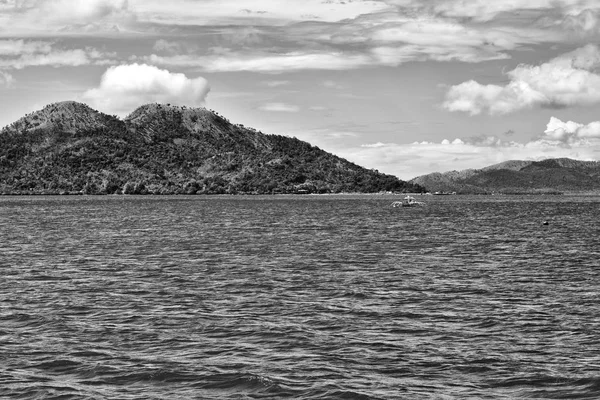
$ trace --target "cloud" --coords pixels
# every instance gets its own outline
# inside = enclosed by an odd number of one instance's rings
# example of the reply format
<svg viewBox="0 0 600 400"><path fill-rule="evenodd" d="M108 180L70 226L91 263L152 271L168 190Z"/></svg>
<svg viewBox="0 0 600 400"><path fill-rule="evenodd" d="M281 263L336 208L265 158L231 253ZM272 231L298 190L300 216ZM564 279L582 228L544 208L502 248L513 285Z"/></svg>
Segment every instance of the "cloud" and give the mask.
<svg viewBox="0 0 600 400"><path fill-rule="evenodd" d="M105 64L110 63L106 56L94 49L77 49L73 50L58 50L43 54L26 54L14 59L4 59L0 58L0 67L5 68L23 69L27 67L44 66L60 67L65 66L78 66L94 64Z"/></svg>
<svg viewBox="0 0 600 400"><path fill-rule="evenodd" d="M318 21L334 23L340 21L355 18L359 15L382 11L391 7L380 1L340 1L304 0L301 7L292 6L279 0L258 0L251 3L234 0L119 0L3 0L0 4L0 32L10 35L21 34L47 36L61 32L76 34L92 32L111 32L115 26L133 32L168 29L171 33L179 28L185 29L212 26L247 28L236 30L230 39L242 43L254 43L263 39L254 31L256 26L280 26L303 21ZM1 28L10 26L10 30Z"/></svg>
<svg viewBox="0 0 600 400"><path fill-rule="evenodd" d="M551 26L563 26L571 19L571 24L583 29L590 29L600 9L600 4L593 0L512 0L500 1L478 0L385 0L388 4L423 15L430 15L461 20L472 21L479 23L491 22L500 19L504 20L519 19L525 14L533 23Z"/></svg>
<svg viewBox="0 0 600 400"><path fill-rule="evenodd" d="M182 51L182 47L181 43L173 41L163 40L165 39L158 39L153 46L153 50L157 52L161 52L169 54L176 54Z"/></svg>
<svg viewBox="0 0 600 400"><path fill-rule="evenodd" d="M177 24L188 25L192 24L205 25L210 24L229 25L233 23L250 25L265 24L281 24L298 21L315 20L333 22L354 18L363 14L377 12L390 8L385 2L373 1L340 1L304 0L301 7L291 6L287 3L280 0L257 0L250 3L237 0L205 0L192 2L184 0L172 0L168 2L160 0L130 0L130 8L136 10L144 20L155 23L164 24Z"/></svg>
<svg viewBox="0 0 600 400"><path fill-rule="evenodd" d="M333 151L338 155L367 168L375 168L382 172L392 174L407 180L422 175L435 172L443 172L473 168L481 168L505 161L514 160L540 160L550 158L561 158L565 157L582 160L595 160L600 149L600 141L584 143L580 142L566 146L560 142L544 140L536 140L526 143L508 142L500 141L496 138L489 138L484 141L492 144L477 143L462 139L445 140L440 143L424 142L417 142L410 144L382 143L366 144L358 147L346 148L329 148L328 151Z"/></svg>
<svg viewBox="0 0 600 400"><path fill-rule="evenodd" d="M11 87L14 82L14 78L9 74L0 70L0 87Z"/></svg>
<svg viewBox="0 0 600 400"><path fill-rule="evenodd" d="M242 71L265 72L282 72L294 70L347 70L373 66L395 66L412 61L459 61L472 63L510 58L509 52L526 44L547 42L559 40L559 33L529 27L483 26L468 26L462 22L427 16L402 16L397 12L387 12L382 14L370 14L337 23L315 22L308 24L293 24L282 27L261 28L261 35L264 39L249 46L239 46L235 49L225 48L213 48L210 53L202 54L192 49L177 49L162 40L155 53L138 59L144 62L169 67L191 67L210 72L237 72Z"/></svg>
<svg viewBox="0 0 600 400"><path fill-rule="evenodd" d="M56 48L54 42L16 40L0 40L0 68L9 69L20 69L33 66L50 66L54 67L65 66L77 66L95 64L104 64L111 63L111 59L115 54L104 53L90 47L82 49L66 49Z"/></svg>
<svg viewBox="0 0 600 400"><path fill-rule="evenodd" d="M39 14L54 12L55 14L46 16L47 19L56 19L62 21L77 21L81 23L87 23L96 21L111 16L118 15L128 10L128 0L88 0L84 1L74 0L38 0L34 1L22 2L22 4L29 4L28 11L39 10Z"/></svg>
<svg viewBox="0 0 600 400"><path fill-rule="evenodd" d="M543 29L532 26L514 26L510 24L475 24L468 21L430 14L421 11L403 13L407 6L396 7L390 4L379 12L366 13L333 23L325 20L297 23L278 24L271 21L264 22L259 29L246 26L237 21L226 27L212 27L215 39L222 47L214 47L203 53L198 49L186 48L161 40L156 43L154 54L137 56L136 61L167 67L196 68L208 72L232 72L247 71L269 73L303 70L348 70L374 66L394 66L413 61L457 61L473 63L511 58L510 52L527 45L560 41L565 35L558 29ZM258 35L261 39L241 42L222 38L236 36ZM326 10L330 2L323 2L320 6Z"/></svg>
<svg viewBox="0 0 600 400"><path fill-rule="evenodd" d="M242 71L265 72L279 72L311 69L336 70L353 69L371 64L370 57L360 54L346 54L339 52L330 53L322 52L292 52L277 54L259 52L231 52L208 56L181 55L177 56L164 57L153 54L144 58L146 62L163 66L196 67L208 72L237 72Z"/></svg>
<svg viewBox="0 0 600 400"><path fill-rule="evenodd" d="M553 117L549 122L545 133L527 142L522 142L483 135L472 137L448 138L438 142L422 141L411 143L378 142L349 145L349 141L333 140L334 132L301 132L295 133L298 137L316 144L320 147L367 168L375 168L382 172L392 174L406 180L417 176L434 172L443 172L473 168L481 168L505 161L514 160L531 160L535 161L551 158L569 158L581 160L596 160L600 151L600 121L584 124L573 122L563 122ZM362 135L354 134L353 139L359 139ZM563 136L561 129L567 131Z"/></svg>
<svg viewBox="0 0 600 400"><path fill-rule="evenodd" d="M564 107L595 104L600 102L600 75L595 72L600 66L600 51L597 46L590 44L562 55L538 66L526 65L521 65L509 72L510 82L504 86L490 84L484 85L472 80L453 86L448 90L443 107L450 111L461 111L474 115L486 112L493 115L504 114L538 106L545 107Z"/></svg>
<svg viewBox="0 0 600 400"><path fill-rule="evenodd" d="M559 6L549 8L529 6L524 1L495 2L492 6L481 1L377 0L367 1L305 0L302 7L290 7L278 0L258 0L250 5L231 0L174 0L170 2L155 0L5 0L0 3L0 37L82 37L88 38L130 34L136 36L148 34L158 38L150 55L144 46L139 46L126 62L148 63L166 68L195 68L208 72L227 72L250 71L269 73L303 70L347 70L373 66L393 66L412 61L458 61L471 63L510 58L511 52L525 45L559 41L566 35L554 22L541 26L516 24L509 20L485 24L463 17L470 14L465 10L461 11L461 4L472 3L479 7L477 12L494 16L507 10L519 9L560 10ZM220 50L201 48L208 43L229 48ZM572 19L580 14L568 14Z"/></svg>
<svg viewBox="0 0 600 400"><path fill-rule="evenodd" d="M140 105L153 102L192 106L196 107L203 106L210 88L206 79L199 77L191 79L180 73L172 73L166 70L144 64L131 64L111 67L106 70L101 79L100 87L86 91L83 98L94 106L106 112L120 114L128 113Z"/></svg>
<svg viewBox="0 0 600 400"><path fill-rule="evenodd" d="M338 82L331 80L324 80L322 84L325 88L332 89L336 89L338 90L343 89L346 87L343 85L338 83Z"/></svg>
<svg viewBox="0 0 600 400"><path fill-rule="evenodd" d="M585 9L585 10L565 16L562 24L565 28L570 29L577 32L588 33L593 33L598 31L599 20L599 11L595 10Z"/></svg>
<svg viewBox="0 0 600 400"><path fill-rule="evenodd" d="M106 30L113 30L116 24L125 23L132 20L133 16L129 11L129 0L17 0L8 0L9 8L8 13L4 12L2 19L11 26L11 33L15 34L24 33L44 36L61 31L74 32L84 32Z"/></svg>
<svg viewBox="0 0 600 400"><path fill-rule="evenodd" d="M289 85L291 82L287 80L273 80L271 81L267 81L263 82L266 86L271 87L277 87Z"/></svg>
<svg viewBox="0 0 600 400"><path fill-rule="evenodd" d="M295 105L290 105L290 104L274 102L275 103L267 103L263 105L262 105L258 108L263 111L274 112L296 112L301 111L299 107Z"/></svg>
<svg viewBox="0 0 600 400"><path fill-rule="evenodd" d="M570 121L565 122L552 116L541 139L554 140L571 144L587 143L586 139L600 139L600 121L595 121L588 124L583 124Z"/></svg>
<svg viewBox="0 0 600 400"><path fill-rule="evenodd" d="M144 62L157 65L175 67L195 67L207 72L233 72L248 71L266 73L279 73L288 71L309 70L348 70L380 65L387 66L396 66L406 62L427 60L446 61L457 60L467 62L478 62L482 61L508 58L505 54L473 49L460 49L449 47L443 48L423 47L404 45L399 47L383 46L375 47L364 52L318 51L297 51L276 53L257 50L253 51L226 51L211 55L198 55L188 54L163 56L155 54L141 58Z"/></svg>
<svg viewBox="0 0 600 400"><path fill-rule="evenodd" d="M557 39L556 34L531 27L510 28L503 26L468 25L464 22L445 18L426 16L418 16L410 18L396 18L389 20L383 19L374 21L370 18L363 22L373 27L367 29L367 36L378 45L374 48L388 58L393 57L399 58L395 63L414 60L428 60L445 61L456 60L466 62L476 62L509 58L507 51L513 50L525 44L551 41Z"/></svg>
<svg viewBox="0 0 600 400"><path fill-rule="evenodd" d="M16 56L24 54L45 53L49 53L52 49L52 42L36 41L26 41L22 39L17 40L0 40L0 57L12 56Z"/></svg>
<svg viewBox="0 0 600 400"><path fill-rule="evenodd" d="M559 0L519 0L501 1L475 0L463 1L465 0L449 0L434 3L433 10L437 13L447 16L462 18L467 17L472 18L478 21L490 21L499 14L521 11L537 11L544 12L559 7L578 2L579 1Z"/></svg>

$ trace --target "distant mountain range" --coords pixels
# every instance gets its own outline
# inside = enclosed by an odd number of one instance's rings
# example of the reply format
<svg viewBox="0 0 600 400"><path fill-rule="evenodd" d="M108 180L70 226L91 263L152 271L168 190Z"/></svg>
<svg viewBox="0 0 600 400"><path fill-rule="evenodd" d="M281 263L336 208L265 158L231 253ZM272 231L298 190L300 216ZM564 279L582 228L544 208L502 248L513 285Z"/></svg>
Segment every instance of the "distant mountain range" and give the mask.
<svg viewBox="0 0 600 400"><path fill-rule="evenodd" d="M49 105L39 111L27 115L0 131L0 194L239 194L373 192L387 191L402 192L419 192L425 189L374 170L366 169L295 138L264 134L253 129L231 123L218 113L202 108L192 108L155 104L143 105L123 120L94 110L81 102L64 102Z"/></svg>
<svg viewBox="0 0 600 400"><path fill-rule="evenodd" d="M596 161L579 161L566 158L538 161L508 161L481 169L472 169L442 173L434 173L416 177L408 182L425 187L430 192L469 194L548 194L571 193L600 193L600 163Z"/></svg>

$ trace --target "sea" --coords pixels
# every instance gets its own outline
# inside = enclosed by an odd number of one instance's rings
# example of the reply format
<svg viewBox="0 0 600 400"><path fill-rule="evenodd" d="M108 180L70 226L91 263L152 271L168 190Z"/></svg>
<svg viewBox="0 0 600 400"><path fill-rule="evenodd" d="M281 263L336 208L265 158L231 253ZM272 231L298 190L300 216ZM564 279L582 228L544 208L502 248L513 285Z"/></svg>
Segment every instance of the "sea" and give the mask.
<svg viewBox="0 0 600 400"><path fill-rule="evenodd" d="M415 196L426 203L423 207L391 207L400 195L268 196L0 196L0 399L577 399L600 399L600 196Z"/></svg>

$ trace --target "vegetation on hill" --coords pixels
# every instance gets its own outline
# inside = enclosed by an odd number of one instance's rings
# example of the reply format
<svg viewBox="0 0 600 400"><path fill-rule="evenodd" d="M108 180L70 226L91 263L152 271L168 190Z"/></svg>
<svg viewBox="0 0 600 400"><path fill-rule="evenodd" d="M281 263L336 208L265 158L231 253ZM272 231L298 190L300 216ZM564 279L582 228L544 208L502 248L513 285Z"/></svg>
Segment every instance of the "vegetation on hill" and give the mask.
<svg viewBox="0 0 600 400"><path fill-rule="evenodd" d="M510 194L544 194L594 192L600 192L600 163L596 161L581 161L564 158L559 159L549 159L537 162L529 161L509 161L484 168L479 170L453 171L441 174L437 173L425 175L413 179L409 182L425 187L428 191L456 192L462 194L491 194L495 193Z"/></svg>
<svg viewBox="0 0 600 400"><path fill-rule="evenodd" d="M41 110L26 116L0 131L0 193L10 194L237 194L375 192L385 191L402 192L424 191L420 186L402 181L393 176L366 169L295 138L264 134L253 129L233 124L215 112L204 109L151 104L140 107L123 120L98 112L81 103L65 102L50 105Z"/></svg>

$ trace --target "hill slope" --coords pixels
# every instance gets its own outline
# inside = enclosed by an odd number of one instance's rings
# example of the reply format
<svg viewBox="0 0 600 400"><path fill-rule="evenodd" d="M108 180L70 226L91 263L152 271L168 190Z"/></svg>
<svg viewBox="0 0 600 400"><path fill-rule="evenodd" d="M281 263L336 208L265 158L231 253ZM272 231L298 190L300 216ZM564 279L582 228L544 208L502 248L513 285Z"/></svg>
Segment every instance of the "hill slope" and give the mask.
<svg viewBox="0 0 600 400"><path fill-rule="evenodd" d="M465 194L489 194L493 193L516 194L560 193L569 192L600 192L600 163L596 161L581 161L564 158L559 159L549 159L537 162L529 161L509 161L477 170L468 170L460 172L454 171L443 173L436 173L425 175L412 179L410 182L424 187L431 192L455 192Z"/></svg>
<svg viewBox="0 0 600 400"><path fill-rule="evenodd" d="M118 193L137 194L290 193L305 193L403 191L422 191L420 187L400 180L395 177L361 167L295 138L265 134L230 122L216 113L202 108L191 108L154 104L141 106L123 120L98 112L83 104L74 102L64 102L50 105L24 117L0 131L0 194L50 194L65 193L110 194Z"/></svg>

